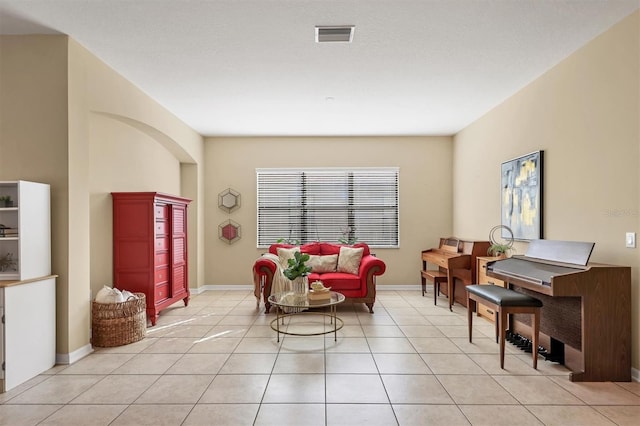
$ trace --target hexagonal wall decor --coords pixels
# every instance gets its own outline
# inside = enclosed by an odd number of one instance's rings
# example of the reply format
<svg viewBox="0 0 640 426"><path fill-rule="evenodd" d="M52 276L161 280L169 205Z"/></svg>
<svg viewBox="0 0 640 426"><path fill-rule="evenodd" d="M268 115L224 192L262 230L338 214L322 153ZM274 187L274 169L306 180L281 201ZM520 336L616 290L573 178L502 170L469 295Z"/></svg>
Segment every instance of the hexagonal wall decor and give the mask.
<svg viewBox="0 0 640 426"><path fill-rule="evenodd" d="M218 207L228 213L230 213L240 207L240 193L230 188L229 188L219 193L218 198Z"/></svg>
<svg viewBox="0 0 640 426"><path fill-rule="evenodd" d="M241 225L231 220L226 221L221 223L218 228L218 233L221 240L231 244L235 242L241 238Z"/></svg>

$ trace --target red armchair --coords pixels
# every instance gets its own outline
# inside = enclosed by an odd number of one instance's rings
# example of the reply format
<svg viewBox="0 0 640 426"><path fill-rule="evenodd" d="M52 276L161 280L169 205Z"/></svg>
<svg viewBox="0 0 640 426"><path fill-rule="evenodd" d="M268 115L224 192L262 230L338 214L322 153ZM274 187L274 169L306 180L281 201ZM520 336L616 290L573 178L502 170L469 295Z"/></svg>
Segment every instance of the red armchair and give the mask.
<svg viewBox="0 0 640 426"><path fill-rule="evenodd" d="M372 314L376 294L375 277L383 274L387 268L384 262L371 254L368 245L363 243L358 243L348 247L358 248L362 247L363 251L357 275L345 272L313 272L308 277L309 283L319 280L332 290L344 294L346 302L357 303L364 303ZM263 256L256 260L253 268L254 282L255 287L254 292L259 302L261 297L265 303L265 313L269 312L271 306L268 301L268 297L271 293L274 274L278 272L278 268L272 256ZM332 255L339 255L342 245L329 243L311 243L300 246L300 252L319 256ZM269 249L269 253L277 256L277 248L291 248L295 246L284 244L272 244Z"/></svg>

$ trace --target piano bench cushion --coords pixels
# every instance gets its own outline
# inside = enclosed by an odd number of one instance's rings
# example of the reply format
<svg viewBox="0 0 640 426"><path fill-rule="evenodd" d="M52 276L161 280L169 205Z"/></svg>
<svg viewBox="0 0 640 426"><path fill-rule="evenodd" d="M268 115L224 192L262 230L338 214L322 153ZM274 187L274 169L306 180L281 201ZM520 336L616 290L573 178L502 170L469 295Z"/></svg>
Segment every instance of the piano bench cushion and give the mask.
<svg viewBox="0 0 640 426"><path fill-rule="evenodd" d="M467 292L471 293L490 302L500 306L511 307L542 307L542 303L539 299L505 288L495 285L468 285L466 288Z"/></svg>

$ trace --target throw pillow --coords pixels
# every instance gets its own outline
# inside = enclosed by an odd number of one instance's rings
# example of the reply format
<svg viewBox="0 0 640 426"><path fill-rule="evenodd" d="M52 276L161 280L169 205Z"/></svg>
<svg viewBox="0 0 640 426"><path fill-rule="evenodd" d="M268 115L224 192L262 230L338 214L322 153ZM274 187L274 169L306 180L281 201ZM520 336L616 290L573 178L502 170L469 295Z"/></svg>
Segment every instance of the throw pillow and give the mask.
<svg viewBox="0 0 640 426"><path fill-rule="evenodd" d="M281 267L284 269L288 268L288 260L294 258L294 253L300 251L299 247L294 247L289 249L281 248L277 248L277 253Z"/></svg>
<svg viewBox="0 0 640 426"><path fill-rule="evenodd" d="M360 262L362 258L364 249L362 247L358 248L355 248L343 246L340 250L338 261L337 271L357 275L359 271Z"/></svg>
<svg viewBox="0 0 640 426"><path fill-rule="evenodd" d="M337 267L338 259L338 255L336 254L334 255L310 255L310 259L307 263L308 266L311 266L312 272L316 273L320 273L335 272Z"/></svg>

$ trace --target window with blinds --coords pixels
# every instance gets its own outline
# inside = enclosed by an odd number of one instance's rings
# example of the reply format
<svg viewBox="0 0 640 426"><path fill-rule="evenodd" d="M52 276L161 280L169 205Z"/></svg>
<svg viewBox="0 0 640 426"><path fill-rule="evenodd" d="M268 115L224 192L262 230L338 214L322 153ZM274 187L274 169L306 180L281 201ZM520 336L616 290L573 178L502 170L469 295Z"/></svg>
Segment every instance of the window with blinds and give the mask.
<svg viewBox="0 0 640 426"><path fill-rule="evenodd" d="M337 242L341 240L364 242L373 247L399 247L399 168L381 168L327 169L311 168L307 169L257 169L258 241L258 247L267 247L281 238L305 243L315 241Z"/></svg>

